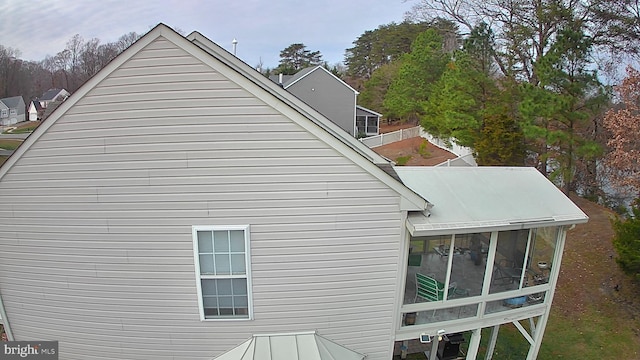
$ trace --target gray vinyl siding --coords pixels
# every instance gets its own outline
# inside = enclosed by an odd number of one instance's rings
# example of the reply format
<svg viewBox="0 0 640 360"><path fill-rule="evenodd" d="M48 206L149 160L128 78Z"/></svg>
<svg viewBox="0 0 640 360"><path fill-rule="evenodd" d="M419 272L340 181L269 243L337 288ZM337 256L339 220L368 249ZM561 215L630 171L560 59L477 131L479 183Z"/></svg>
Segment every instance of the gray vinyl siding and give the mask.
<svg viewBox="0 0 640 360"><path fill-rule="evenodd" d="M355 136L354 131L355 122L356 96L354 90L349 88L321 69L318 69L311 72L287 88L287 90L302 100L353 136Z"/></svg>
<svg viewBox="0 0 640 360"><path fill-rule="evenodd" d="M105 79L52 125L23 155L0 181L0 288L16 340L60 340L60 359L210 359L238 345L253 334L313 330L374 360L390 359L401 224L398 194L318 138L209 67L160 37ZM247 225L251 226L251 257L254 321L199 321L191 230L193 225Z"/></svg>

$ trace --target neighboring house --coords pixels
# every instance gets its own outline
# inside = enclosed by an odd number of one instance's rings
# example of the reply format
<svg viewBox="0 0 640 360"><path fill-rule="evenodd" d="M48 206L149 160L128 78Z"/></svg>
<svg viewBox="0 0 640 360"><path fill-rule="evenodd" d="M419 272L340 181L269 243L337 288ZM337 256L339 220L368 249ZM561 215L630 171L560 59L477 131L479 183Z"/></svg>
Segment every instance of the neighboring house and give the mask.
<svg viewBox="0 0 640 360"><path fill-rule="evenodd" d="M70 95L70 93L64 89L49 89L38 99L42 107L42 108L46 109L49 105L51 103L55 101L63 101L67 99Z"/></svg>
<svg viewBox="0 0 640 360"><path fill-rule="evenodd" d="M22 97L20 96L11 97L0 99L0 125L6 126L15 124L21 122L25 121L25 116L26 106Z"/></svg>
<svg viewBox="0 0 640 360"><path fill-rule="evenodd" d="M41 105L40 101L36 100L32 100L29 104L28 112L29 116L29 121L37 121L42 119L45 110Z"/></svg>
<svg viewBox="0 0 640 360"><path fill-rule="evenodd" d="M365 135L378 135L378 126L380 114L356 105L358 92L322 66L314 66L302 70L292 76L275 75L269 78L280 84L285 89L299 98L339 126L348 133L355 137ZM363 126L356 125L361 120L358 116L369 116L370 124L365 122ZM377 120L373 120L373 116L378 116Z"/></svg>
<svg viewBox="0 0 640 360"><path fill-rule="evenodd" d="M358 105L356 107L356 136L359 137L373 136L379 134L379 129L380 119L383 115L376 112Z"/></svg>
<svg viewBox="0 0 640 360"><path fill-rule="evenodd" d="M342 359L390 360L394 350L410 339L431 338L433 353L459 333L471 332L468 359L475 359L482 330L514 322L531 344L528 360L535 359L542 339L559 271L566 230L588 217L534 168L396 168L314 109L197 32L184 37L161 23L123 52L56 109L25 141L0 169L0 316L11 340L59 340L60 359L246 359L253 350L269 348L272 356L300 349L329 348ZM419 289L415 279L431 278L422 285L443 283L434 298ZM530 319L536 330L528 334L518 321Z"/></svg>

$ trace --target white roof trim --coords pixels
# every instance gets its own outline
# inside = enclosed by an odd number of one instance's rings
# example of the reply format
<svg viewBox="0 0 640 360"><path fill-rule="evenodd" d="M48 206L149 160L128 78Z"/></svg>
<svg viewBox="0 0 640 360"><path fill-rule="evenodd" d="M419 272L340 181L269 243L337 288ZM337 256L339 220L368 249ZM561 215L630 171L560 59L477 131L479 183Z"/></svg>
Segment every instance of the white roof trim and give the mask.
<svg viewBox="0 0 640 360"><path fill-rule="evenodd" d="M342 80L326 69L322 66L318 65L290 83L287 84L284 88L286 89L290 87L294 84L298 82L302 79L306 77L310 74L319 69L320 69L328 74L338 81L346 87L351 90L358 96L359 92Z"/></svg>
<svg viewBox="0 0 640 360"><path fill-rule="evenodd" d="M245 63L198 32L194 32L186 37L200 49L206 52L207 57L185 49L205 63L209 63L214 66L211 62L214 58L234 71L235 73L218 69L221 73L242 86L257 97L291 119L321 140L325 142L380 180L407 200L402 202L402 210L424 210L431 206L429 202L379 168L376 164L389 164L388 160L379 155L311 107ZM254 85L267 92L256 91Z"/></svg>
<svg viewBox="0 0 640 360"><path fill-rule="evenodd" d="M163 24L159 24L138 40L123 52L115 58L96 74L88 80L75 92L70 96L53 111L46 120L42 122L38 128L32 132L6 161L0 168L0 180L27 150L60 118L73 106L89 92L113 72L137 53L143 48L160 36L173 35L178 35L174 30Z"/></svg>
<svg viewBox="0 0 640 360"><path fill-rule="evenodd" d="M430 205L427 201L382 170L375 164L388 164L387 160L380 156L312 108L265 77L250 66L197 32L193 32L187 39L169 27L161 23L148 32L86 82L64 102L41 124L6 161L0 168L0 181L19 159L53 124L90 91L128 60L157 38L163 37L213 68L218 67L221 73L244 87L254 95L273 107L328 144L398 193L406 201L402 201L403 210L424 210ZM257 91L259 87L266 92Z"/></svg>
<svg viewBox="0 0 640 360"><path fill-rule="evenodd" d="M358 105L356 105L356 108L370 113L376 115L380 117L383 117L383 115L379 113L365 107Z"/></svg>

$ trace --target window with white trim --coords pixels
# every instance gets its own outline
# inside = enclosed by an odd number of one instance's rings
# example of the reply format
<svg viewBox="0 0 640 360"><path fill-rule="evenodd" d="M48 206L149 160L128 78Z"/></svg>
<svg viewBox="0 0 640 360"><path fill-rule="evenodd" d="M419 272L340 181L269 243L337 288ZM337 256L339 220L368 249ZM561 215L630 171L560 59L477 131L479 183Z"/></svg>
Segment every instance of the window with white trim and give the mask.
<svg viewBox="0 0 640 360"><path fill-rule="evenodd" d="M194 226L193 231L195 260L200 314L202 319L250 319L252 315L251 302L249 236L249 226Z"/></svg>

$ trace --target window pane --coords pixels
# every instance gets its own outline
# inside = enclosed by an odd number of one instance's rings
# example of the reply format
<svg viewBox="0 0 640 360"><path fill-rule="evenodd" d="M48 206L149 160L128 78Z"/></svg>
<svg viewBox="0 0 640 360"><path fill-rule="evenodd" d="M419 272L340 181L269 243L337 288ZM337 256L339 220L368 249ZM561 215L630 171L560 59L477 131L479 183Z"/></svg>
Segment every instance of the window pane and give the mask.
<svg viewBox="0 0 640 360"><path fill-rule="evenodd" d="M530 248L527 275L527 280L524 286L534 286L548 283L555 252L556 243L558 235L558 227L547 227L532 229L532 236Z"/></svg>
<svg viewBox="0 0 640 360"><path fill-rule="evenodd" d="M467 296L477 296L481 295L485 276L486 262L486 255L488 251L491 233L476 233L474 234L463 234L455 235L453 259L452 264L450 288L454 289L454 292L449 291L449 298Z"/></svg>
<svg viewBox="0 0 640 360"><path fill-rule="evenodd" d="M214 274L214 270L213 257L212 255L201 255L199 256L200 262L200 270L201 274Z"/></svg>
<svg viewBox="0 0 640 360"><path fill-rule="evenodd" d="M247 288L246 279L232 279L232 284L233 294L236 295L246 295L247 293Z"/></svg>
<svg viewBox="0 0 640 360"><path fill-rule="evenodd" d="M209 308L213 308L214 309L218 307L218 302L216 297L210 296L206 296L208 297L203 297L203 305L205 309Z"/></svg>
<svg viewBox="0 0 640 360"><path fill-rule="evenodd" d="M231 274L230 269L230 262L229 255L225 254L221 255L215 255L215 263L216 275L227 275Z"/></svg>
<svg viewBox="0 0 640 360"><path fill-rule="evenodd" d="M214 297L217 293L216 288L216 280L201 280L201 284L202 292L203 296L209 296L213 295Z"/></svg>
<svg viewBox="0 0 640 360"><path fill-rule="evenodd" d="M242 230L233 230L235 231L230 231L231 247L231 252L244 252L245 250L245 242L244 231Z"/></svg>
<svg viewBox="0 0 640 360"><path fill-rule="evenodd" d="M215 281L217 281L217 290L219 295L232 295L232 279L220 279Z"/></svg>
<svg viewBox="0 0 640 360"><path fill-rule="evenodd" d="M220 311L220 315L233 315L233 298L230 296L222 296L218 299Z"/></svg>
<svg viewBox="0 0 640 360"><path fill-rule="evenodd" d="M442 235L440 236L418 237L411 238L407 267L407 272L406 287L404 303L407 304L417 302L432 301L419 296L418 291L417 274L425 275L438 282L440 288L444 290L447 273L448 262L452 239L452 235ZM461 281L456 276L452 276L450 280L452 282ZM448 289L453 295L454 289ZM443 296L445 292L441 292L438 296Z"/></svg>
<svg viewBox="0 0 640 360"><path fill-rule="evenodd" d="M498 233L497 245L490 289L490 293L495 293L512 290L519 289L522 275L525 268L525 255L527 248L529 233L529 229L524 230L502 231Z"/></svg>
<svg viewBox="0 0 640 360"><path fill-rule="evenodd" d="M248 301L246 296L234 296L234 304L236 308L247 308L248 306Z"/></svg>
<svg viewBox="0 0 640 360"><path fill-rule="evenodd" d="M199 231L197 232L198 240L198 249L199 253L213 253L212 232L208 231Z"/></svg>
<svg viewBox="0 0 640 360"><path fill-rule="evenodd" d="M245 274L246 272L245 258L244 254L239 255L233 254L235 255L231 255L232 265L232 272L234 275Z"/></svg>
<svg viewBox="0 0 640 360"><path fill-rule="evenodd" d="M218 253L229 252L229 232L227 231L214 231L214 244L215 252Z"/></svg>
<svg viewBox="0 0 640 360"><path fill-rule="evenodd" d="M217 308L204 308L205 318L213 318L219 316L219 313Z"/></svg>

